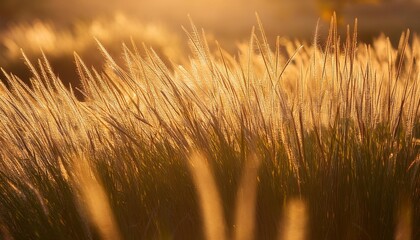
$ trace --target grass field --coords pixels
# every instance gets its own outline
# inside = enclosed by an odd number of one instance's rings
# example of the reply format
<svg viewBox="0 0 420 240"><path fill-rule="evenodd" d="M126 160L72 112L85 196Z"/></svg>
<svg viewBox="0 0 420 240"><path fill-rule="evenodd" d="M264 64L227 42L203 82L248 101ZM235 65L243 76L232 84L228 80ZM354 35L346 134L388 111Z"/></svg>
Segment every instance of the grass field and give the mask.
<svg viewBox="0 0 420 240"><path fill-rule="evenodd" d="M334 16L326 39L321 39L317 27L312 44L278 37L273 47L269 45L260 21L251 34L248 43L238 46L237 54L231 54L216 43L206 41L206 34L191 24L186 31L191 51L178 59L189 59L176 64L162 59L150 47L139 48L134 44L123 45L122 61L116 61L98 41L100 53L106 61L106 67L96 70L86 66L78 54L74 55L82 88L69 90L55 74L45 56L40 61L26 61L33 74L30 87L14 75L4 72L7 78L0 88L0 239L314 239L420 239L420 78L420 39L408 31L402 35L399 45L394 48L384 36L369 45L357 42L357 21L344 36L339 36ZM82 99L75 97L75 91L81 91Z"/></svg>

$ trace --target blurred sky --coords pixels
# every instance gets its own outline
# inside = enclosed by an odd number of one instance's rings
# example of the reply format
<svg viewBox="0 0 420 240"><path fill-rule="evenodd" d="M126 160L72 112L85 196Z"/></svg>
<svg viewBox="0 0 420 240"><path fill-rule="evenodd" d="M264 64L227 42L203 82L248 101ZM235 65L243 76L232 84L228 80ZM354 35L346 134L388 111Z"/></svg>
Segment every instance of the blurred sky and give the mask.
<svg viewBox="0 0 420 240"><path fill-rule="evenodd" d="M195 23L209 31L215 33L217 37L238 38L247 36L255 22L254 12L258 12L269 35L289 35L293 37L309 37L313 34L317 19L327 20L333 9L337 11L343 24L352 22L355 17L359 18L361 36L367 38L378 35L382 31L394 38L407 28L420 32L420 14L419 0L343 0L339 1L327 0L194 0L74 0L0 0L0 27L4 27L13 22L30 21L36 18L46 19L64 27L76 20L89 20L99 16L121 12L144 21L159 22L180 32L180 26L188 24L187 14L190 14ZM328 23L324 21L326 29Z"/></svg>
<svg viewBox="0 0 420 240"><path fill-rule="evenodd" d="M312 41L318 19L320 19L319 40L323 42L327 35L330 17L334 9L338 14L341 33L345 32L346 24L352 24L355 18L359 18L358 36L361 41L370 42L382 32L391 38L391 41L395 47L402 32L409 28L414 32L420 32L420 0L343 0L339 1L329 0L0 0L0 66L27 81L32 75L22 60L21 49L33 60L40 57L40 48L44 51L58 76L66 83L76 86L80 84L74 64L73 51L77 51L88 66L102 67L103 59L98 52L94 37L98 38L113 56L117 56L121 51L121 41L127 42L132 38L137 45L143 42L155 49L163 59L167 58L178 63L185 56L186 40L181 25L189 27L188 15L190 15L196 25L204 29L211 45L216 38L223 48L234 54L237 50L237 44L248 40L252 27L256 25L255 11L260 15L269 42L273 43L276 36L301 39L308 41Z"/></svg>

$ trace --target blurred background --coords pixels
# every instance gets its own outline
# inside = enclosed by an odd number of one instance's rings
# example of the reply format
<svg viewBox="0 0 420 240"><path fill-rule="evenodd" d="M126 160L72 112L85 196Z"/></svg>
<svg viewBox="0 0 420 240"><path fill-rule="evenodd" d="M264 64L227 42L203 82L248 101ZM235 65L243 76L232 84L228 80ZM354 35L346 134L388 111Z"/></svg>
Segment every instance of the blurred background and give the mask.
<svg viewBox="0 0 420 240"><path fill-rule="evenodd" d="M276 35L310 41L313 36L317 20L320 19L320 40L326 37L330 17L333 11L337 12L340 25L344 31L347 24L353 24L354 18L359 20L359 39L370 42L382 33L390 37L393 44L397 44L400 34L409 27L413 32L420 32L420 0L343 0L339 1L327 0L200 0L89 0L0 0L0 66L7 72L12 72L26 81L31 75L22 61L21 48L32 61L40 58L41 48L50 61L54 69L62 80L77 86L78 82L73 57L74 50L86 61L87 65L100 68L103 59L98 50L94 37L101 41L114 57L118 57L121 50L121 42L133 42L140 46L143 42L152 47L167 60L179 62L187 55L183 52L185 48L186 38L180 25L188 26L188 14L193 19L196 25L205 29L210 42L216 38L223 47L233 53L237 44L248 39L252 26L256 25L255 12L259 13L269 39L274 39Z"/></svg>

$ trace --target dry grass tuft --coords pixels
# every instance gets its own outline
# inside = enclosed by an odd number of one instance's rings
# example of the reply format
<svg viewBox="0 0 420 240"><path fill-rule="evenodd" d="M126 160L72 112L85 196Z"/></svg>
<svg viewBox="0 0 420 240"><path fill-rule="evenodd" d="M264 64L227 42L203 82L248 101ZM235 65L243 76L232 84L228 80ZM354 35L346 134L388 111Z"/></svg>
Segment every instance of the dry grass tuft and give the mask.
<svg viewBox="0 0 420 240"><path fill-rule="evenodd" d="M414 227L420 225L420 173L419 150L420 128L419 39L408 31L403 34L399 45L394 48L386 38L380 38L371 46L357 42L357 20L344 36L339 36L334 15L326 40L321 39L318 27L312 44L278 38L271 47L258 19L258 30L253 30L248 43L240 46L238 55L231 55L220 46L206 41L205 32L193 25L186 32L191 50L189 61L179 65L165 63L153 49L123 45L123 64L113 58L104 45L97 42L106 65L102 70L90 68L78 55L74 55L84 100L79 100L56 75L45 55L37 62L24 57L32 75L29 86L12 74L4 73L6 80L0 86L0 228L4 238L23 239L183 239L360 239L419 238L420 232Z"/></svg>

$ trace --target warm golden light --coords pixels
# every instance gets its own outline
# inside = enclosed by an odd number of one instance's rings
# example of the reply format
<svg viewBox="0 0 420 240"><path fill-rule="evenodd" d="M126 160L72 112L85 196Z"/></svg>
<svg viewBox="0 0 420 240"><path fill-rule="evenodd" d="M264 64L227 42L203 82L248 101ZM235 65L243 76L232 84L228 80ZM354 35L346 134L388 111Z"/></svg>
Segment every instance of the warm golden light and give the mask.
<svg viewBox="0 0 420 240"><path fill-rule="evenodd" d="M144 239L190 239L223 240L283 239L288 240L384 239L409 240L419 238L420 210L420 55L419 21L420 0L224 0L0 0L0 239L94 239L103 240Z"/></svg>

